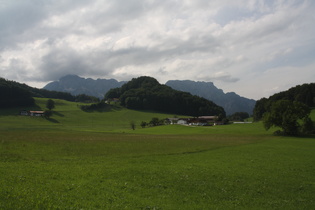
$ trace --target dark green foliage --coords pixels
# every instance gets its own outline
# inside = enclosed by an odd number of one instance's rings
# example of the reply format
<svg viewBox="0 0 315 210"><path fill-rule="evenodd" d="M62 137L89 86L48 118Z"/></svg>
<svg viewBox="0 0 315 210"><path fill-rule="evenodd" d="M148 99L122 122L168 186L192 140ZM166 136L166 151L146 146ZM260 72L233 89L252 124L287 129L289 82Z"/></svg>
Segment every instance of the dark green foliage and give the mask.
<svg viewBox="0 0 315 210"><path fill-rule="evenodd" d="M109 107L110 105L107 104L103 102L98 102L100 103L96 103L88 105L82 105L80 106L81 110L88 112L93 111L103 111Z"/></svg>
<svg viewBox="0 0 315 210"><path fill-rule="evenodd" d="M250 117L248 113L246 112L237 112L235 113L230 116L229 115L229 120L234 121L244 121L246 119Z"/></svg>
<svg viewBox="0 0 315 210"><path fill-rule="evenodd" d="M91 96L84 94L79 94L81 95L77 95L75 98L76 103L77 102L90 103L96 103L100 101L99 98L92 96Z"/></svg>
<svg viewBox="0 0 315 210"><path fill-rule="evenodd" d="M17 83L6 80L2 78L0 78L0 108L19 107L28 106L32 106L36 103L32 97L30 92L24 88L20 87L21 86Z"/></svg>
<svg viewBox="0 0 315 210"><path fill-rule="evenodd" d="M289 100L279 100L277 101L271 105L270 111L265 113L263 117L263 122L266 129L267 130L274 126L276 127L280 127L281 128L283 133L287 135L297 135L303 132L302 126L299 121L299 120L303 120L308 123L309 116L310 112L310 108L306 105L302 103L294 101L295 102L293 102ZM305 132L306 130L306 126L304 130Z"/></svg>
<svg viewBox="0 0 315 210"><path fill-rule="evenodd" d="M262 119L263 114L266 112L269 107L269 103L268 99L264 98L263 98L259 100L258 100L255 105L255 107L253 111L253 117L254 121L258 121Z"/></svg>
<svg viewBox="0 0 315 210"><path fill-rule="evenodd" d="M143 129L144 128L147 126L147 123L144 121L142 121L140 125Z"/></svg>
<svg viewBox="0 0 315 210"><path fill-rule="evenodd" d="M152 126L156 126L160 125L160 121L159 118L155 117L153 118L152 118L149 124Z"/></svg>
<svg viewBox="0 0 315 210"><path fill-rule="evenodd" d="M225 116L225 112L223 108L217 105L212 102L200 97L191 95L190 93L175 90L165 85L159 84L157 80L153 78L144 76L132 80L124 85L120 88L116 88L111 90L106 94L106 98L120 97L121 105L131 109L144 110L153 110L162 112L186 115L194 116L211 115L220 115Z"/></svg>
<svg viewBox="0 0 315 210"><path fill-rule="evenodd" d="M55 91L51 91L44 89L40 89L31 87L25 84L22 84L14 81L10 81L0 78L0 107L4 108L4 107L27 106L34 106L34 100L32 97L46 98L61 99L69 101L72 101L88 103L95 103L100 101L97 97L89 96L85 94L81 94L76 96L71 95L70 93Z"/></svg>
<svg viewBox="0 0 315 210"><path fill-rule="evenodd" d="M299 102L304 104L310 107L314 107L315 105L315 83L311 83L309 84L305 84L290 88L289 90L278 93L271 96L267 99L263 98L257 101L254 109L253 116L255 121L257 121L261 120L264 113L269 111L271 107L271 103L272 105L275 101L282 100L286 100Z"/></svg>
<svg viewBox="0 0 315 210"><path fill-rule="evenodd" d="M315 132L315 128L314 123L310 117L305 117L303 120L302 126L301 127L302 133L307 134L314 134Z"/></svg>
<svg viewBox="0 0 315 210"><path fill-rule="evenodd" d="M30 92L32 96L32 97L49 98L57 99L61 99L69 101L75 101L75 98L77 98L69 93L56 91L51 91L43 89L39 89L31 87L25 85Z"/></svg>
<svg viewBox="0 0 315 210"><path fill-rule="evenodd" d="M112 88L114 89L110 89L105 95L105 100L109 99L118 98L120 97L120 88Z"/></svg>
<svg viewBox="0 0 315 210"><path fill-rule="evenodd" d="M29 86L25 84L23 84L13 81L6 80L2 78L0 78L0 107L5 108L5 107L28 106L33 106L34 104L34 99L31 97L50 98L59 99L63 99L69 101L74 101L75 97L68 93L55 91L50 91L43 89L34 88Z"/></svg>
<svg viewBox="0 0 315 210"><path fill-rule="evenodd" d="M46 108L50 110L50 111L55 108L55 102L51 99L49 99L46 104Z"/></svg>

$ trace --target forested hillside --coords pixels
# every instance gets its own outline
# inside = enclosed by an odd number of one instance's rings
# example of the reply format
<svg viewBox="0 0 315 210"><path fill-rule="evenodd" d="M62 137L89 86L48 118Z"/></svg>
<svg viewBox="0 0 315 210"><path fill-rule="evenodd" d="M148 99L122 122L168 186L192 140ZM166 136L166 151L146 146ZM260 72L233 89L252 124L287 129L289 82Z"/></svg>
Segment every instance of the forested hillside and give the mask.
<svg viewBox="0 0 315 210"><path fill-rule="evenodd" d="M35 103L30 92L24 88L18 83L6 80L2 78L0 78L0 108L5 108L21 106L31 106Z"/></svg>
<svg viewBox="0 0 315 210"><path fill-rule="evenodd" d="M170 87L165 85L161 85L156 79L149 77L144 76L132 80L124 85L120 88L111 89L105 96L106 99L113 98L119 98L122 106L133 109L144 110L152 110L164 112L177 114L194 116L211 115L216 115L220 116L225 117L225 112L223 108L219 106L212 102L198 96L194 96L189 93L175 90Z"/></svg>
<svg viewBox="0 0 315 210"><path fill-rule="evenodd" d="M264 113L270 109L271 105L272 104L277 101L281 100L285 100L294 101L300 102L310 107L315 107L315 83L311 83L309 84L305 84L296 86L289 89L289 90L274 94L267 99L268 98L263 98L257 101L254 110L253 116L255 121L261 120Z"/></svg>
<svg viewBox="0 0 315 210"><path fill-rule="evenodd" d="M98 102L98 98L82 94L74 96L69 93L56 91L51 91L43 89L34 88L27 85L19 83L14 81L10 81L0 77L0 108L17 107L30 106L34 105L34 101L33 97L47 98L62 99L69 101L92 102Z"/></svg>

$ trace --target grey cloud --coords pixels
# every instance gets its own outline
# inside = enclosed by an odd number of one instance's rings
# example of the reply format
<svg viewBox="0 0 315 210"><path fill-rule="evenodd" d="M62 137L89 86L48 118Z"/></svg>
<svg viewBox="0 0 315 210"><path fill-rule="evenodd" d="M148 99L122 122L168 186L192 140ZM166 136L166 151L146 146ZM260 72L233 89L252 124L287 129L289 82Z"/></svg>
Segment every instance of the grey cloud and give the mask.
<svg viewBox="0 0 315 210"><path fill-rule="evenodd" d="M234 77L232 77L229 73L225 72L218 72L211 76L205 77L204 76L204 80L209 81L219 81L227 83L234 83L239 81L241 79Z"/></svg>
<svg viewBox="0 0 315 210"><path fill-rule="evenodd" d="M9 1L5 4L0 7L0 29L1 27L0 36L1 36L0 43L0 50L11 48L15 48L17 44L30 41L34 41L40 37L45 37L50 36L49 31L45 31L40 26L43 21L52 15L56 15L67 12L74 9L78 7L84 6L88 1L51 1L29 0L24 0L22 1Z"/></svg>
<svg viewBox="0 0 315 210"><path fill-rule="evenodd" d="M87 54L81 54L71 49L66 50L62 49L55 49L41 59L41 66L39 66L42 72L40 80L47 81L52 80L56 80L65 75L69 74L88 75L94 72L102 71L102 69L98 69L98 67L93 65ZM108 74L104 71L103 74L105 76ZM98 61L93 60L96 62Z"/></svg>
<svg viewBox="0 0 315 210"><path fill-rule="evenodd" d="M38 5L38 4L33 5L26 1L23 1L16 5L9 5L6 7L2 7L0 13L0 27L1 29L0 34L1 38L0 43L2 49L7 47L11 45L15 46L19 41L23 35L23 33L36 25L41 19L45 15Z"/></svg>
<svg viewBox="0 0 315 210"><path fill-rule="evenodd" d="M250 78L257 81L260 75L272 68L279 68L285 66L296 66L304 68L305 64L313 65L314 49L314 2L293 0L287 1L247 1L241 0L232 2L228 0L212 1L205 0L185 1L162 0L158 1L118 0L73 0L57 1L25 0L23 1L6 1L5 5L0 6L0 50L1 54L0 63L1 74L11 79L49 81L58 79L66 74L75 74L91 77L122 77L127 78L131 75L145 74L154 76L158 74L164 81L169 77L185 77L213 81L213 80L236 85L238 81L255 73L256 78ZM293 51L283 55L274 52L282 52L288 48Z"/></svg>
<svg viewBox="0 0 315 210"><path fill-rule="evenodd" d="M31 71L25 67L26 65L22 60L18 59L10 59L9 63L6 67L0 66L0 73L1 75L5 75L12 80L17 80L26 79L30 78L29 72Z"/></svg>

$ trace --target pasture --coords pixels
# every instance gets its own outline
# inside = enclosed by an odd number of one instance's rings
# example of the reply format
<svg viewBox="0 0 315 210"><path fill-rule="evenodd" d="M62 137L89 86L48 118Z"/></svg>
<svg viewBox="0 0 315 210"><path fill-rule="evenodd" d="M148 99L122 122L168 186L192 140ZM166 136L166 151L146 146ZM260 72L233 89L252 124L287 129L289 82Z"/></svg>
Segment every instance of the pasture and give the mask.
<svg viewBox="0 0 315 210"><path fill-rule="evenodd" d="M300 138L272 136L272 131L265 132L261 123L244 124L204 127L191 127L176 125L160 126L142 129L139 125L141 121L148 121L153 117L163 118L172 116L165 114L135 111L116 107L105 112L82 112L75 103L56 100L55 112L51 119L17 116L17 109L1 110L0 118L0 209L315 209L315 143L314 136ZM44 109L45 99L37 99L38 106ZM137 126L135 131L130 129L129 121L135 121Z"/></svg>

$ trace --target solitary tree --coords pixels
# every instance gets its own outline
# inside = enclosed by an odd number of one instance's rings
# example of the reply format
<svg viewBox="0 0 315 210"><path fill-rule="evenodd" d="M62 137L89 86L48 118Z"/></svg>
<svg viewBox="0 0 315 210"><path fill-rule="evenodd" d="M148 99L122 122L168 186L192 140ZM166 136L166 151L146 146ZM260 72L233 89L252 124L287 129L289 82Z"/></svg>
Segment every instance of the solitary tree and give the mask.
<svg viewBox="0 0 315 210"><path fill-rule="evenodd" d="M281 128L283 133L289 135L296 135L303 131L304 130L301 130L302 125L300 124L301 120L305 122L305 119L309 118L310 110L310 108L306 105L302 103L298 102L294 102L287 100L281 100L274 102L271 106L269 112L266 112L263 117L263 121L265 129L268 130L273 126Z"/></svg>
<svg viewBox="0 0 315 210"><path fill-rule="evenodd" d="M135 130L136 126L134 121L131 121L130 124L132 130Z"/></svg>
<svg viewBox="0 0 315 210"><path fill-rule="evenodd" d="M55 102L51 99L49 99L46 104L46 108L50 110L50 111L55 108Z"/></svg>

